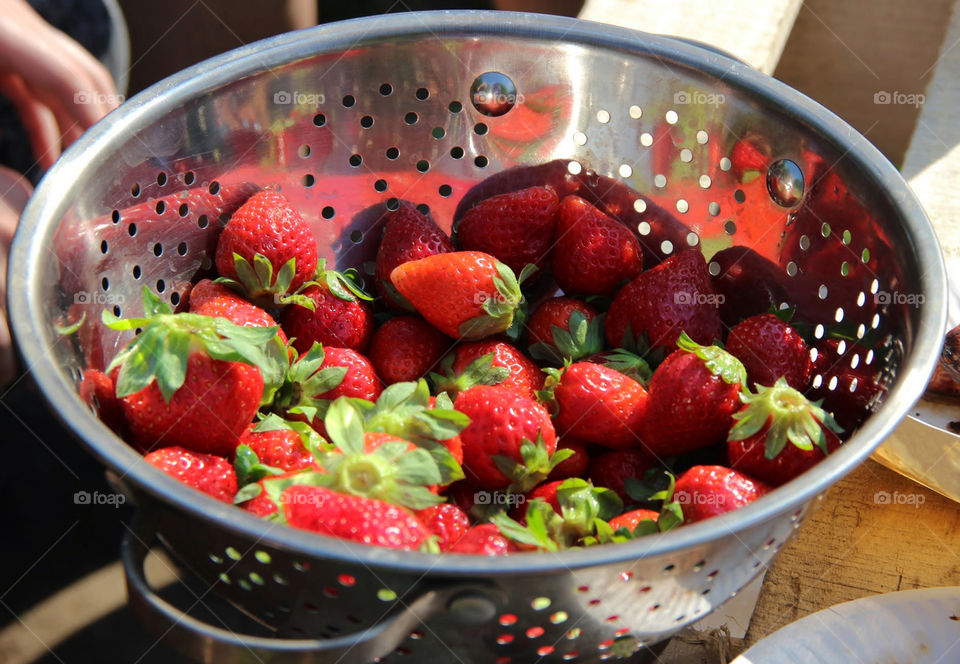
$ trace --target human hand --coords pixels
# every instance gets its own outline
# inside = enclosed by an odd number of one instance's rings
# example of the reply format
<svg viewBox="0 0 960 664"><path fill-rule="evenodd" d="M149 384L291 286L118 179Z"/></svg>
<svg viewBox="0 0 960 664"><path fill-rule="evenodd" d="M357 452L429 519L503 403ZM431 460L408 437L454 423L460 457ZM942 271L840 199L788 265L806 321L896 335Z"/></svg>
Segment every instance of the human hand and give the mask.
<svg viewBox="0 0 960 664"><path fill-rule="evenodd" d="M2 304L6 302L6 283L7 257L20 214L32 193L32 187L20 174L0 166L0 389L12 380L16 371L16 365L10 332L7 322L5 308Z"/></svg>

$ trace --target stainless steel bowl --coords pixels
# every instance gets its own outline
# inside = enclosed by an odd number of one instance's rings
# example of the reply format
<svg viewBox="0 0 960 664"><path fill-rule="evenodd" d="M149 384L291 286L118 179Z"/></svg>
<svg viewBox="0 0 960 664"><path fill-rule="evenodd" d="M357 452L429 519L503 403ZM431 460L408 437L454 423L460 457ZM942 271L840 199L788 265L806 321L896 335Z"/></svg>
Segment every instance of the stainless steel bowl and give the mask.
<svg viewBox="0 0 960 664"><path fill-rule="evenodd" d="M142 577L143 543L131 538L125 545L132 603L140 615L182 649L205 661L320 661L399 659L407 652L418 661L594 661L648 648L708 613L740 590L766 566L822 492L865 459L904 415L923 389L936 360L946 316L944 267L931 224L895 167L849 126L802 94L721 54L676 40L575 20L538 15L476 12L433 12L360 19L279 36L201 63L139 94L91 130L49 171L23 216L10 259L10 318L27 366L53 408L88 448L120 477L138 499L144 542L156 536L218 593L274 629L277 639L251 639L184 617L150 592ZM271 525L184 487L151 466L104 425L76 392L81 368L103 365L127 339L96 324L104 306L136 316L144 283L175 302L195 274L210 267L219 214L230 206L231 186L249 182L280 187L313 226L324 254L341 266L370 266L382 211L402 199L428 205L433 218L449 229L456 202L475 184L503 169L555 160L588 183L622 182L644 195L617 214L638 233L650 263L688 243L710 254L730 245L753 246L795 280L804 311L827 326L839 318L885 340L886 399L843 448L801 477L740 511L625 545L501 558L437 556L367 547ZM758 138L775 169L750 175L735 145ZM829 219L807 206L813 191L827 197L835 182L850 193ZM487 72L504 74L511 81L474 105L474 81ZM52 326L87 312L88 327L72 338L59 337ZM884 292L924 294L919 308L874 296ZM513 105L503 116L486 114Z"/></svg>

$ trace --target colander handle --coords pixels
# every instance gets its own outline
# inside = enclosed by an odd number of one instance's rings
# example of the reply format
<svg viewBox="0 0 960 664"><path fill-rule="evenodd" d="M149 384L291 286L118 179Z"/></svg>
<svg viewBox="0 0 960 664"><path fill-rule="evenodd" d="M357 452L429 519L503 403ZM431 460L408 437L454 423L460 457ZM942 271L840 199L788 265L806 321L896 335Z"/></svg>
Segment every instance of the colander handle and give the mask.
<svg viewBox="0 0 960 664"><path fill-rule="evenodd" d="M267 638L240 634L208 624L183 612L154 593L145 577L144 564L153 536L153 530L138 522L123 538L121 554L126 580L129 606L137 618L168 645L182 654L199 662L215 664L246 664L252 661L268 661L272 664L331 664L348 661L368 661L388 655L425 621L445 608L450 596L463 590L459 587L429 590L404 606L396 615L358 633L324 640Z"/></svg>

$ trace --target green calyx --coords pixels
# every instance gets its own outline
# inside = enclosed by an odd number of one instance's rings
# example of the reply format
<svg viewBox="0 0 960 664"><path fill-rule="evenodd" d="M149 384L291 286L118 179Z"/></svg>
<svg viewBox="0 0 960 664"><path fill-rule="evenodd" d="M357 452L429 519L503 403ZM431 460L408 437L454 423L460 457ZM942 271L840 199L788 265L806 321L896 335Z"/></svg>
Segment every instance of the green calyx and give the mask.
<svg viewBox="0 0 960 664"><path fill-rule="evenodd" d="M520 285L538 269L534 264L525 265L518 278L508 266L495 260L494 265L498 275L493 278L495 293L482 294L484 297L480 307L484 313L461 323L458 332L461 338L481 338L509 331L513 325L515 317L524 300ZM514 331L519 335L519 330Z"/></svg>
<svg viewBox="0 0 960 664"><path fill-rule="evenodd" d="M253 265L245 258L234 251L233 257L236 279L222 277L214 280L235 290L259 306L267 308L287 305L295 303L313 310L316 306L311 299L297 293L289 293L296 270L296 258L290 258L275 274L272 262L264 254L256 253L253 259Z"/></svg>
<svg viewBox="0 0 960 664"><path fill-rule="evenodd" d="M144 317L121 319L105 309L102 313L102 322L111 329L120 331L143 330L108 365L106 374L120 366L116 387L117 397L124 397L144 389L155 380L165 401L169 402L173 395L184 383L190 353L203 352L215 360L241 362L259 368L265 386L261 403L270 403L281 383L288 350L277 335L278 327L246 327L237 325L224 318L216 318L190 313L175 314L170 306L144 286L143 293Z"/></svg>
<svg viewBox="0 0 960 664"><path fill-rule="evenodd" d="M611 543L621 543L651 534L667 532L681 525L684 519L681 504L674 501L675 483L675 477L671 472L664 472L668 482L666 488L645 495L644 501L660 501L659 515L657 519L642 519L632 530L625 527L614 529L607 520L599 519L595 522L596 531L594 536L585 540L583 544L588 545Z"/></svg>
<svg viewBox="0 0 960 664"><path fill-rule="evenodd" d="M728 441L741 441L758 434L766 428L765 443L765 458L774 459L784 450L788 442L802 450L812 450L816 445L824 454L828 454L826 430L839 434L844 430L837 424L832 415L821 408L820 402L811 402L798 391L789 385L781 376L772 387L757 386L756 394L742 393L740 397L746 407L733 416L736 422L728 434Z"/></svg>
<svg viewBox="0 0 960 664"><path fill-rule="evenodd" d="M355 268L349 268L342 272L326 269L326 260L321 258L318 262L315 278L311 284L320 283L324 284L331 293L342 300L351 302L356 300L373 301L374 298L363 290L359 273Z"/></svg>
<svg viewBox="0 0 960 664"><path fill-rule="evenodd" d="M559 369L549 367L541 369L546 375L543 388L537 391L537 400L547 408L552 417L557 415L559 410L559 406L555 398L555 390L562 379L563 372L572 364L568 361L565 361L563 367Z"/></svg>
<svg viewBox="0 0 960 664"><path fill-rule="evenodd" d="M261 463L256 453L248 445L242 444L237 447L235 454L234 467L237 477L238 487L242 488L255 483L267 476L275 476L284 473L281 469L266 465ZM242 502L249 498L244 498L238 502Z"/></svg>
<svg viewBox="0 0 960 664"><path fill-rule="evenodd" d="M347 367L336 366L321 368L325 357L324 349L321 343L315 342L307 352L296 360L288 364L280 385L270 406L273 411L283 416L302 415L312 422L315 418L324 419L330 401L318 397L339 386L348 371Z"/></svg>
<svg viewBox="0 0 960 664"><path fill-rule="evenodd" d="M586 316L582 311L576 310L571 313L566 330L551 324L551 335L553 343L542 341L532 345L529 349L531 356L540 361L562 366L565 361L575 361L581 358L590 356L602 351L604 343L604 315L596 316L592 321L588 321Z"/></svg>
<svg viewBox="0 0 960 664"><path fill-rule="evenodd" d="M558 449L553 454L549 453L543 440L542 436L538 435L535 443L528 440L522 440L520 451L522 461L518 462L512 458L500 455L493 455L493 460L498 470L510 480L510 485L506 490L510 493L525 493L544 481L552 470L560 463L574 454L574 450L566 449Z"/></svg>
<svg viewBox="0 0 960 664"><path fill-rule="evenodd" d="M604 366L615 370L631 378L645 387L648 387L653 373L647 361L643 358L622 348L618 348L603 355L603 362Z"/></svg>
<svg viewBox="0 0 960 664"><path fill-rule="evenodd" d="M677 342L678 347L682 350L693 354L700 358L711 373L719 377L727 383L733 385L738 384L747 389L747 379L745 367L738 359L717 345L703 346L693 341L686 333L682 332Z"/></svg>
<svg viewBox="0 0 960 664"><path fill-rule="evenodd" d="M253 431L258 433L279 430L292 431L298 435L302 444L311 454L318 464L323 455L333 449L333 445L320 436L307 422L287 420L273 413L260 416L261 420L254 426Z"/></svg>
<svg viewBox="0 0 960 664"><path fill-rule="evenodd" d="M510 376L510 368L493 365L496 353L488 353L474 360L457 376L453 370L453 366L455 359L455 353L451 353L443 358L440 365L441 373L432 372L427 376L437 393L447 393L451 398L455 398L459 393L478 385L496 385L501 383Z"/></svg>

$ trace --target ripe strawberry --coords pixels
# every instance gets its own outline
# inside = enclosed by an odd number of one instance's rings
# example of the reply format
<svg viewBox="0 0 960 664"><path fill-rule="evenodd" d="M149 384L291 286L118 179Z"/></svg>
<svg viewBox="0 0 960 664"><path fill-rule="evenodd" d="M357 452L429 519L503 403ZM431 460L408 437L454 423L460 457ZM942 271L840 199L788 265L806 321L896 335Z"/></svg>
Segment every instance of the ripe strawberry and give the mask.
<svg viewBox="0 0 960 664"><path fill-rule="evenodd" d="M736 325L729 333L726 346L727 351L739 359L745 367L750 385L771 386L782 376L792 388L804 389L808 382L811 364L809 348L804 340L794 328L773 314L767 313L745 319Z"/></svg>
<svg viewBox="0 0 960 664"><path fill-rule="evenodd" d="M320 268L324 276L319 284L308 286L298 296L298 300L283 310L280 319L280 323L287 335L293 339L292 345L301 353L307 352L315 342L365 352L370 343L374 328L373 315L369 304L365 300L372 299L355 285L350 271L344 274ZM303 306L302 301L308 302L308 306Z"/></svg>
<svg viewBox="0 0 960 664"><path fill-rule="evenodd" d="M497 526L491 523L486 523L473 526L448 549L448 553L495 556L504 555L519 549L501 533Z"/></svg>
<svg viewBox="0 0 960 664"><path fill-rule="evenodd" d="M462 441L459 434L438 439L438 442L446 448L451 454L458 465L462 465L463 461L463 454ZM429 401L428 410L435 410L439 408L436 397L430 396ZM447 403L441 407L445 410L452 410L452 403Z"/></svg>
<svg viewBox="0 0 960 664"><path fill-rule="evenodd" d="M709 262L717 264L716 275L711 274L712 286L717 295L721 320L725 326L732 327L741 321L752 316L769 312L772 306L778 307L782 303L789 301L786 288L783 282L788 279L785 270L751 248L742 246L733 246L715 253Z"/></svg>
<svg viewBox="0 0 960 664"><path fill-rule="evenodd" d="M461 539L467 533L471 526L469 518L465 512L454 504L444 503L418 511L416 515L432 534L436 535L438 539L438 544L441 551L447 551Z"/></svg>
<svg viewBox="0 0 960 664"><path fill-rule="evenodd" d="M519 283L527 275L521 274L519 282L512 270L491 256L481 252L464 251L435 255L405 263L394 269L390 276L394 285L425 319L442 332L453 338L480 338L506 331L514 321L514 315L522 300Z"/></svg>
<svg viewBox="0 0 960 664"><path fill-rule="evenodd" d="M758 386L756 394L744 394L741 398L746 406L733 417L737 421L728 435L728 454L731 467L773 486L779 486L806 471L841 446L836 434L842 431L830 415L817 405L810 402L799 392L788 385L781 377L773 387Z"/></svg>
<svg viewBox="0 0 960 664"><path fill-rule="evenodd" d="M558 450L566 449L571 450L573 454L561 462L552 470L548 476L547 480L560 480L575 477L585 477L590 460L590 457L583 442L573 439L569 436L565 436L558 441Z"/></svg>
<svg viewBox="0 0 960 664"><path fill-rule="evenodd" d="M477 385L458 395L455 404L456 409L470 418L470 423L460 434L463 445L465 472L471 483L478 487L489 490L504 489L513 483L523 492L543 480L561 458L551 465L551 457L556 450L556 435L548 413L542 405L511 390L496 386Z"/></svg>
<svg viewBox="0 0 960 664"><path fill-rule="evenodd" d="M452 252L454 248L446 233L427 217L422 214L411 205L404 203L396 210L387 214L382 237L376 257L375 270L376 288L387 304L400 309L412 310L413 308L395 288L391 279L391 272L401 264L437 254Z"/></svg>
<svg viewBox="0 0 960 664"><path fill-rule="evenodd" d="M245 445L256 455L259 463L285 471L294 471L309 468L315 465L316 461L313 455L305 445L300 433L292 428L265 428L256 424L250 424L239 439L238 445Z"/></svg>
<svg viewBox="0 0 960 664"><path fill-rule="evenodd" d="M633 502L627 491L625 484L627 478L642 479L644 475L655 463L649 455L638 449L629 449L625 450L615 450L603 453L590 459L588 475L595 486L601 486L611 489L626 503Z"/></svg>
<svg viewBox="0 0 960 664"><path fill-rule="evenodd" d="M561 434L613 448L637 447L641 442L635 432L647 414L648 393L639 383L612 369L589 362L578 362L561 371L553 370L544 392L549 393L551 389L555 410L554 421Z"/></svg>
<svg viewBox="0 0 960 664"><path fill-rule="evenodd" d="M79 393L84 402L95 408L100 419L121 438L126 438L130 437L129 429L123 412L122 403L117 397L114 381L106 374L98 370L88 369L83 372L83 377L79 387Z"/></svg>
<svg viewBox="0 0 960 664"><path fill-rule="evenodd" d="M737 509L755 500L770 491L771 487L729 468L721 466L693 466L677 479L674 497L675 501L681 505L685 523L696 522Z"/></svg>
<svg viewBox="0 0 960 664"><path fill-rule="evenodd" d="M594 363L619 372L641 384L644 388L648 387L653 374L648 362L643 358L622 348L611 351L598 353L586 358L586 361Z"/></svg>
<svg viewBox="0 0 960 664"><path fill-rule="evenodd" d="M451 340L420 318L413 316L401 316L387 321L374 333L368 355L377 373L386 384L407 381L415 381L424 376L436 366L452 344Z"/></svg>
<svg viewBox="0 0 960 664"><path fill-rule="evenodd" d="M645 509L641 508L626 512L610 520L609 525L615 530L621 528L625 528L630 531L633 532L642 521L649 520L656 522L659 519L660 513L653 510Z"/></svg>
<svg viewBox="0 0 960 664"><path fill-rule="evenodd" d="M562 364L564 360L574 361L601 352L603 345L603 320L596 309L583 301L568 297L554 297L543 302L531 316L527 324L526 343L532 358L555 364Z"/></svg>
<svg viewBox="0 0 960 664"><path fill-rule="evenodd" d="M326 392L314 395L316 399L333 400L342 396L364 399L370 401L376 401L382 392L382 383L378 377L371 362L364 356L352 349L328 346L324 347L324 359L320 369L331 367L345 367L347 370L342 380L337 385Z"/></svg>
<svg viewBox="0 0 960 664"><path fill-rule="evenodd" d="M340 493L323 487L300 485L292 485L284 491L281 498L284 515L290 526L326 535L377 546L416 551L430 536L430 531L418 518L402 507L379 500Z"/></svg>
<svg viewBox="0 0 960 664"><path fill-rule="evenodd" d="M248 327L274 327L278 324L267 311L251 303L226 286L206 280L202 280L191 289L189 312L207 316L224 318L238 325ZM287 338L282 329L277 330L282 342L286 344Z"/></svg>
<svg viewBox="0 0 960 664"><path fill-rule="evenodd" d="M537 500L541 500L551 506L556 513L562 512L557 493L560 486L564 484L565 480L555 480L540 484L525 494L527 503ZM519 506L521 512L525 512L525 503Z"/></svg>
<svg viewBox="0 0 960 664"><path fill-rule="evenodd" d="M880 381L877 353L858 344L834 339L825 339L814 345L817 352L811 367L811 382L804 395L811 400L822 400L821 407L831 413L839 426L849 432L858 427L869 414L872 407L880 401L887 389Z"/></svg>
<svg viewBox="0 0 960 664"><path fill-rule="evenodd" d="M190 309L195 309L205 303L206 301L220 297L227 297L231 296L236 297L241 300L246 301L233 290L223 283L219 283L210 279L203 279L191 286L187 298Z"/></svg>
<svg viewBox="0 0 960 664"><path fill-rule="evenodd" d="M745 370L738 359L716 346L699 346L683 334L678 342L680 349L669 355L654 373L651 381L648 411L651 415L642 422L641 433L644 447L658 457L674 456L723 442L733 423L732 416L740 407L740 392L746 380Z"/></svg>
<svg viewBox="0 0 960 664"><path fill-rule="evenodd" d="M455 235L459 249L484 252L493 256L518 273L528 264L534 264L540 269L547 263L553 243L559 200L555 192L548 187L533 187L488 198L478 203L463 215L455 229Z"/></svg>
<svg viewBox="0 0 960 664"><path fill-rule="evenodd" d="M638 342L645 336L647 346L651 349L663 348L668 354L674 347L681 332L685 332L697 343L708 344L722 337L722 328L706 263L699 249L688 249L675 254L659 265L642 273L618 292L607 314L605 326L607 342L613 347L643 345Z"/></svg>
<svg viewBox="0 0 960 664"><path fill-rule="evenodd" d="M232 503L238 488L237 477L231 464L220 456L198 453L177 446L161 448L149 453L144 457L146 462L154 466L183 483L226 503Z"/></svg>
<svg viewBox="0 0 960 664"><path fill-rule="evenodd" d="M585 200L577 196L567 196L561 201L557 218L556 239L551 265L556 282L566 294L612 295L622 283L628 281L640 274L643 265L640 244L631 230L606 215Z"/></svg>
<svg viewBox="0 0 960 664"><path fill-rule="evenodd" d="M293 209L286 197L274 190L261 190L249 198L232 216L220 234L215 257L217 269L222 276L240 282L251 299L266 299L272 302L274 297L292 293L313 276L317 266L317 243L312 231L297 211Z"/></svg>
<svg viewBox="0 0 960 664"><path fill-rule="evenodd" d="M479 384L500 386L532 399L536 399L537 391L543 388L545 376L536 365L514 346L505 342L489 339L462 343L455 348L452 354L447 356L441 364L442 374L434 373L429 375L437 392L447 392L454 400L459 393Z"/></svg>

